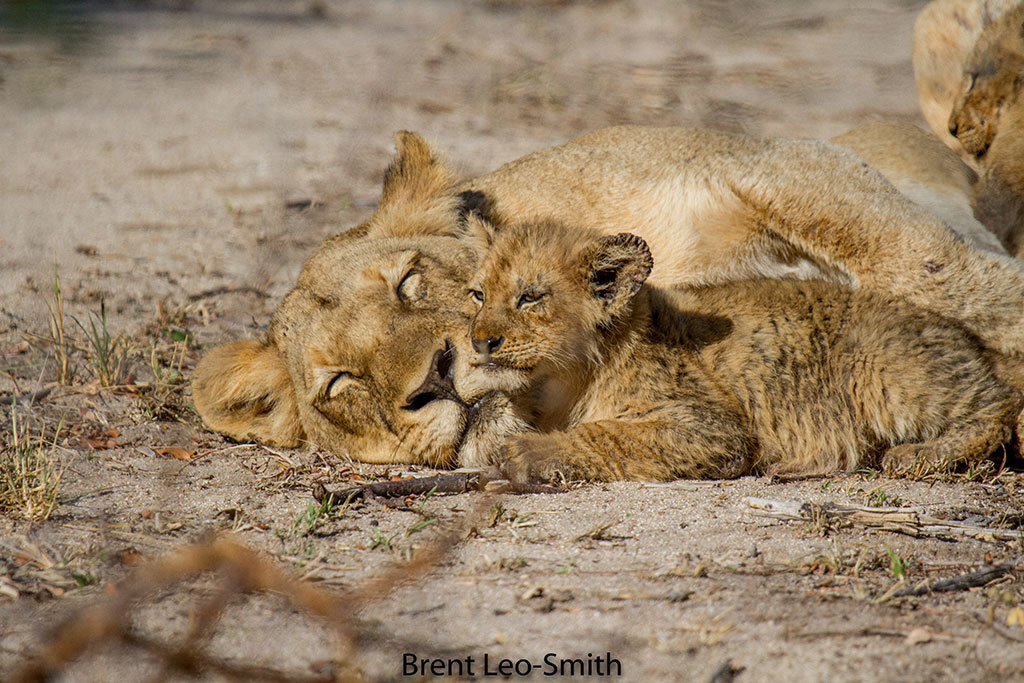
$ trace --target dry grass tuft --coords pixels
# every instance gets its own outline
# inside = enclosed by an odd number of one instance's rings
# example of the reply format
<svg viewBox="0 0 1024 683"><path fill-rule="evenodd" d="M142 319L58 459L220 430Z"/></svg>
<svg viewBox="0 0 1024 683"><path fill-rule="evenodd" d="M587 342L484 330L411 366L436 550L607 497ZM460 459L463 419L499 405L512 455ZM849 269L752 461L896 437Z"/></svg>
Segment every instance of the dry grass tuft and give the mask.
<svg viewBox="0 0 1024 683"><path fill-rule="evenodd" d="M99 316L90 312L88 320L88 328L74 317L73 319L85 336L87 344L86 351L91 368L101 387L110 387L119 385L125 379L131 346L125 334L111 334L108 327L105 302L101 299Z"/></svg>
<svg viewBox="0 0 1024 683"><path fill-rule="evenodd" d="M17 515L31 520L44 520L50 517L58 503L58 490L64 467L57 452L56 435L51 439L46 437L44 430L41 426L35 434L30 414L20 415L16 402L10 409L10 430L2 435L3 441L0 445L0 512ZM59 435L62 424L56 430Z"/></svg>
<svg viewBox="0 0 1024 683"><path fill-rule="evenodd" d="M55 268L54 279L54 293L53 300L48 303L50 315L50 342L53 346L56 363L57 382L62 385L70 385L74 379L74 372L71 362L71 348L65 333L64 301L59 274Z"/></svg>

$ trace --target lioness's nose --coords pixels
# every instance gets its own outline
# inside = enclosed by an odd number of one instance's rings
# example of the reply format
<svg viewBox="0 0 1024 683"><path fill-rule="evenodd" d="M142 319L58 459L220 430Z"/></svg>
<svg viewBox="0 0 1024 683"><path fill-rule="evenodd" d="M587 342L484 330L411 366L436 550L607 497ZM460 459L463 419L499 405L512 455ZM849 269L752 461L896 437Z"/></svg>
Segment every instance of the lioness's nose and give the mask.
<svg viewBox="0 0 1024 683"><path fill-rule="evenodd" d="M475 339L472 340L472 346L476 352L482 354L486 353L489 354L499 349L504 341L504 337L502 336L497 338Z"/></svg>

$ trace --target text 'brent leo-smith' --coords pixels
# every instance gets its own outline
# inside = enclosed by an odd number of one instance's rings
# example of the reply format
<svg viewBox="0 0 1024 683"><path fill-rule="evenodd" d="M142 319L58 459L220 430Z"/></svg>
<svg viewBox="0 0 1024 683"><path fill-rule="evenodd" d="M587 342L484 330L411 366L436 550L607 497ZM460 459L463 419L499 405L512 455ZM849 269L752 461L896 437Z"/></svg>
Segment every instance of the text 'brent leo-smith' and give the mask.
<svg viewBox="0 0 1024 683"><path fill-rule="evenodd" d="M609 676L622 677L622 663L609 653L598 655L587 653L585 657L564 658L554 653L546 653L540 661L523 658L518 659L493 657L487 653L478 656L470 655L459 658L436 658L420 657L412 653L402 653L402 676L430 676L491 677L525 677L538 673L544 676L586 676L590 677Z"/></svg>

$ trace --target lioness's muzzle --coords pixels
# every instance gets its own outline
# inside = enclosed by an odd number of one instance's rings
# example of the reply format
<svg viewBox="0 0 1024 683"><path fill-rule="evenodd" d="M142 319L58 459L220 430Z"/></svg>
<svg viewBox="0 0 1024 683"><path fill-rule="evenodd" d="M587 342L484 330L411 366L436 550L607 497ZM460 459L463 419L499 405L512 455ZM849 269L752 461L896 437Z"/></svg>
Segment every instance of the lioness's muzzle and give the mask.
<svg viewBox="0 0 1024 683"><path fill-rule="evenodd" d="M458 395L454 386L454 364L456 349L450 340L446 340L444 349L436 351L433 355L430 367L423 383L407 397L406 402L402 409L413 411L418 410L436 400L451 400L465 407L465 403Z"/></svg>

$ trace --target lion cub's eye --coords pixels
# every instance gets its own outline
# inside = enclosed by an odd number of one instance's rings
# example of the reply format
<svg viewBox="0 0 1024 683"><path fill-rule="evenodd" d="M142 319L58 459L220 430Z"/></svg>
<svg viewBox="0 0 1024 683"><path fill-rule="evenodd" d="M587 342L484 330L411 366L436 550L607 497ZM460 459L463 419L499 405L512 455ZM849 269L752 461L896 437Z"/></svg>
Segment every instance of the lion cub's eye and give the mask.
<svg viewBox="0 0 1024 683"><path fill-rule="evenodd" d="M329 399L335 398L348 389L359 387L359 379L349 372L343 371L335 374L330 380L324 390L324 395Z"/></svg>
<svg viewBox="0 0 1024 683"><path fill-rule="evenodd" d="M403 277L396 289L396 293L400 301L407 302L422 299L425 295L425 288L420 271L412 270Z"/></svg>
<svg viewBox="0 0 1024 683"><path fill-rule="evenodd" d="M521 295L516 305L518 309L537 303L547 297L547 293L528 292Z"/></svg>
<svg viewBox="0 0 1024 683"><path fill-rule="evenodd" d="M484 294L482 290L470 288L468 291L469 295L474 302L478 305L482 305L484 301Z"/></svg>

